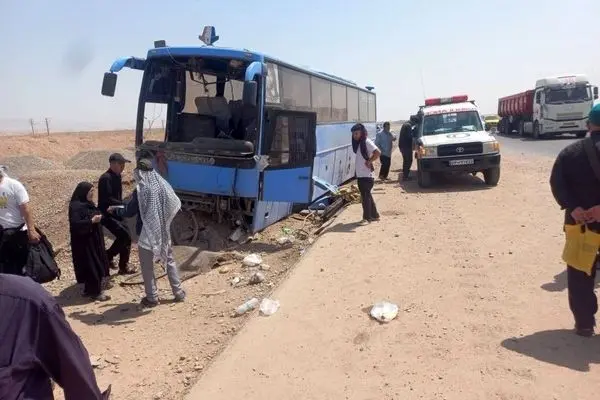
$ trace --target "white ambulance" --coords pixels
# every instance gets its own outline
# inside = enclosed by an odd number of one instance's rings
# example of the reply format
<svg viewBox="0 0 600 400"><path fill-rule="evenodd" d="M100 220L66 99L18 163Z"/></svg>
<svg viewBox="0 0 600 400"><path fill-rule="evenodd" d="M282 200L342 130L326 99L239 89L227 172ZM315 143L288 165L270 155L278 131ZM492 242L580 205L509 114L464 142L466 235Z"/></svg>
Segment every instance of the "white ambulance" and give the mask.
<svg viewBox="0 0 600 400"><path fill-rule="evenodd" d="M481 172L487 185L494 186L498 184L500 176L500 163L501 159L499 144L495 137L485 131L480 113L474 101L469 101L468 96L463 95L447 98L437 98L427 99L417 114L419 122L416 141L416 152L418 184L422 187L428 187L432 185L432 176L437 174L450 173L470 173L474 175Z"/></svg>

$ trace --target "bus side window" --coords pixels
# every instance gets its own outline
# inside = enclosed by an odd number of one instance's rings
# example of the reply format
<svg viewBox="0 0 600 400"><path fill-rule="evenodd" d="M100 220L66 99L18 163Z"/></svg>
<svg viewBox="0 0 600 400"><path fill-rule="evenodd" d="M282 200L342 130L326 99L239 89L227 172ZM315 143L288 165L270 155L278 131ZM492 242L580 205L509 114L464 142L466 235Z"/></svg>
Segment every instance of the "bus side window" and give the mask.
<svg viewBox="0 0 600 400"><path fill-rule="evenodd" d="M268 153L270 160L270 166L275 167L289 166L292 167L303 165L311 165L313 161L314 155L310 150L314 145L314 118L310 119L309 115L277 115L274 124L275 126L272 132L271 144Z"/></svg>

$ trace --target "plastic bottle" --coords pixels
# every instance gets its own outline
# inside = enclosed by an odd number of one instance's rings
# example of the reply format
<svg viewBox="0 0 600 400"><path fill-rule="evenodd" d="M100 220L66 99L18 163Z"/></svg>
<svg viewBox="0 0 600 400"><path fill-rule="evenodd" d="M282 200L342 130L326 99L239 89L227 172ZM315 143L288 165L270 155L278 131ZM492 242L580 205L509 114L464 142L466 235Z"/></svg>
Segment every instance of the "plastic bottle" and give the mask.
<svg viewBox="0 0 600 400"><path fill-rule="evenodd" d="M251 310L255 309L259 304L259 300L256 298L252 298L243 304L238 307L237 307L235 311L236 315L240 316L246 313Z"/></svg>

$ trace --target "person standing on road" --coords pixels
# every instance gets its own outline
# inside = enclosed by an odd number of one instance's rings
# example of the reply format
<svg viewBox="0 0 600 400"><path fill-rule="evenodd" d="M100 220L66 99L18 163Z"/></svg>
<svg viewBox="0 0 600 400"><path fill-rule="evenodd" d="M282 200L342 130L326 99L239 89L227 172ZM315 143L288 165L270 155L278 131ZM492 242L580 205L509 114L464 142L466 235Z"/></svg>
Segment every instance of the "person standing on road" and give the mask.
<svg viewBox="0 0 600 400"><path fill-rule="evenodd" d="M110 215L107 211L110 206L116 206L123 205L122 190L122 174L126 164L131 162L119 153L112 153L109 158L110 167L105 173L100 176L98 184L98 207L103 215L102 224L115 238L107 253L110 268L115 270L114 259L119 254L119 262L118 264L119 274L132 274L136 272L135 269L129 267L129 262L131 247L131 238L127 228L122 218L114 215Z"/></svg>
<svg viewBox="0 0 600 400"><path fill-rule="evenodd" d="M404 181L409 180L411 176L409 176L413 161L413 136L414 128L416 124L413 117L411 117L410 121L405 122L402 126L400 131L399 138L399 149L402 155L403 162L402 173L402 177Z"/></svg>
<svg viewBox="0 0 600 400"><path fill-rule="evenodd" d="M63 389L65 400L105 400L110 398L111 387L102 393L98 386L89 355L83 344L66 319L63 311L54 298L40 285L29 278L5 274L0 275L0 399L42 399L46 400L53 399L53 393L51 379Z"/></svg>
<svg viewBox="0 0 600 400"><path fill-rule="evenodd" d="M571 144L562 150L556 158L551 174L550 183L553 195L559 206L565 210L564 225L584 224L593 232L600 233L600 180L586 152L586 143L594 145L591 149L597 160L600 155L600 104L593 107L589 114L588 125L590 137ZM595 318L598 308L597 298L594 292L596 269L593 265L587 273L567 264L568 293L569 305L575 320L575 331L579 335L588 337L594 335Z"/></svg>
<svg viewBox="0 0 600 400"><path fill-rule="evenodd" d="M374 185L373 170L374 172L373 162L380 156L381 152L373 142L367 136L367 131L363 124L359 123L351 127L352 139L352 147L355 154L355 170L358 187L360 192L363 211L363 218L361 222L373 222L381 219L371 192Z"/></svg>
<svg viewBox="0 0 600 400"><path fill-rule="evenodd" d="M69 219L73 265L77 283L84 283L84 296L97 301L110 301L110 297L102 292L102 282L104 278L109 276L109 264L106 252L103 230L101 226L102 214L93 202L94 189L92 184L88 182L81 182L77 186L72 195L69 207Z"/></svg>
<svg viewBox="0 0 600 400"><path fill-rule="evenodd" d="M153 307L159 304L158 292L154 272L154 258L159 259L166 267L167 276L176 302L184 301L186 294L182 287L172 249L170 233L170 226L175 216L181 208L181 202L169 184L153 169L152 162L147 159L140 159L134 172L134 176L137 185L132 195L131 200L125 203L124 208L109 207L107 212L122 217L131 217L138 215L136 229L138 236L138 249L139 257L145 289L145 296L141 302L143 307Z"/></svg>
<svg viewBox="0 0 600 400"><path fill-rule="evenodd" d="M390 131L390 122L385 122L381 131L376 134L375 146L379 148L381 152L380 159L381 165L379 175L379 180L387 180L391 164L391 156L393 147L393 143L396 139Z"/></svg>
<svg viewBox="0 0 600 400"><path fill-rule="evenodd" d="M23 268L27 262L28 252L28 242L37 244L40 240L40 236L38 232L35 228L32 212L29 205L30 200L27 191L21 182L8 176L6 166L0 166L0 273L7 273L21 275Z"/></svg>

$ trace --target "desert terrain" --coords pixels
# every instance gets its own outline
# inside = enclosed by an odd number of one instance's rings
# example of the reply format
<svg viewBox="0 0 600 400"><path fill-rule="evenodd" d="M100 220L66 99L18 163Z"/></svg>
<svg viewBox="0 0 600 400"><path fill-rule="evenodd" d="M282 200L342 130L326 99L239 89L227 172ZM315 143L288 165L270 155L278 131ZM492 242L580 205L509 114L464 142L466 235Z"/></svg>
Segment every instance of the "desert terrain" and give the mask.
<svg viewBox="0 0 600 400"><path fill-rule="evenodd" d="M137 307L142 291L135 279L115 277L108 292L113 298L107 303L91 303L81 298L72 276L65 209L72 190L80 180L95 181L106 167L106 158L113 149L132 154L132 132L94 134L1 138L0 163L6 163L29 188L37 222L61 250L58 256L64 276L46 286L63 306L68 319L90 352L101 389L112 383L114 399L212 399L282 399L355 400L406 399L591 400L597 397L600 338L583 339L574 335L566 293L566 275L560 257L563 243L561 210L554 203L547 184L553 157L521 149L536 143L512 143L504 153L500 186L487 188L478 177L451 177L432 189L420 190L414 180L406 183L395 180L402 159L394 152L391 182L378 184L373 192L383 220L362 227L356 224L361 214L360 205L351 205L318 237L306 237L284 246L277 242L285 232L307 228L303 217L292 217L259 234L256 240L236 248L241 254L258 253L264 258L266 281L257 285L244 285L252 271L236 260L187 279L184 284L189 296L184 304L166 302L148 312ZM231 310L251 297L279 299L280 311L267 318L255 311L240 318L231 318ZM370 306L384 299L400 306L395 320L383 325L368 317ZM161 294L170 299L167 283L160 279ZM230 284L238 276L243 284Z"/></svg>
<svg viewBox="0 0 600 400"><path fill-rule="evenodd" d="M0 164L9 166L8 173L23 182L29 192L36 223L46 234L58 252L57 258L63 274L61 278L44 286L57 298L75 331L80 335L90 354L101 388L113 384L113 399L151 398L180 399L184 390L190 385L246 321L247 317L231 318L232 310L252 297L265 298L285 276L313 239L300 233L293 243L280 244L281 239L291 232L302 232L312 226L310 220L303 215L288 219L256 235L251 242L232 248L238 253L226 253L224 264L212 269L201 261L202 271L181 271L188 297L186 303L178 304L167 301L151 311L143 311L138 307L143 291L141 276L123 277L116 275L110 281L107 293L113 298L108 303L95 303L81 297L81 287L75 283L70 253L67 209L70 196L79 181L97 182L98 177L108 168L108 156L116 150L133 160L133 131L120 131L40 136L1 137ZM249 285L249 278L257 269L243 267L240 258L249 254L259 254L264 261L259 271L267 278L259 284ZM172 297L165 277L159 279L160 296L168 299ZM132 190L131 166L124 172L124 195ZM132 247L132 265L138 267L136 245ZM153 136L160 137L161 132L152 132ZM157 276L161 275L161 268L157 267ZM107 234L107 247L111 241Z"/></svg>

